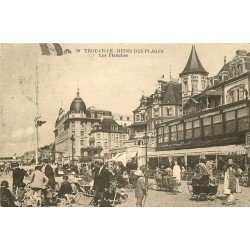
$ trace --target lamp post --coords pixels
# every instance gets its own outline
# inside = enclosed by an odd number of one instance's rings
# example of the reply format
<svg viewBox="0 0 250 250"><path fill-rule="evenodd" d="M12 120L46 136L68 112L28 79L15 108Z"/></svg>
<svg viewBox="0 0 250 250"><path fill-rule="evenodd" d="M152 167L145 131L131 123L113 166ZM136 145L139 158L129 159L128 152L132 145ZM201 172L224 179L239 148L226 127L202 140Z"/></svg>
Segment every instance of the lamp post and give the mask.
<svg viewBox="0 0 250 250"><path fill-rule="evenodd" d="M74 167L74 147L73 149L74 142L75 140L74 135L73 133L70 139L72 142L72 170Z"/></svg>
<svg viewBox="0 0 250 250"><path fill-rule="evenodd" d="M146 163L145 161L146 165L145 163L146 169L148 169L148 151L147 153L148 149L148 141L149 137L147 132L146 131L144 135L145 143L145 159Z"/></svg>

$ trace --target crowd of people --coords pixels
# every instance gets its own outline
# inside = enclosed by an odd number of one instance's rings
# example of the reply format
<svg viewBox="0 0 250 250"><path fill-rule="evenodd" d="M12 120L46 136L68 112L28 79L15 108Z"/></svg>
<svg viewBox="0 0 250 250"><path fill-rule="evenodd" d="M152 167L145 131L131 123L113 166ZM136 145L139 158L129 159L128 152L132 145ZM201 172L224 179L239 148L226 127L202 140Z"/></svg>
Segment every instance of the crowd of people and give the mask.
<svg viewBox="0 0 250 250"><path fill-rule="evenodd" d="M122 202L126 200L127 196L126 190L131 187L134 191L136 200L135 202L136 206L143 206L147 196L150 178L155 180L158 186L163 185L163 190L167 191L166 186L176 193L182 193L182 188L181 183L187 170L175 159L172 166L166 166L156 167L154 170L143 167L139 168L133 166L130 162L125 166L120 163L110 162L96 161L89 164L81 164L76 161L74 165L54 166L47 164L34 166L34 169L28 170L21 166L15 167L12 171L12 189L6 179L1 182L0 195L1 206L39 206L58 205L58 201L65 205L70 205L74 200L75 195L79 192L87 193L92 199L90 204L94 206L109 206L117 201ZM239 179L242 175L242 171L238 165L234 163L233 159L228 159L227 163L224 167L224 193L227 197L227 203L232 205L235 201L234 194L242 191L241 190ZM207 176L209 185L216 185L217 172L216 163L212 160L208 160L204 157L200 157L199 162L193 169L193 179L203 176Z"/></svg>
<svg viewBox="0 0 250 250"><path fill-rule="evenodd" d="M97 161L90 164L80 164L76 162L73 166L68 165L52 167L51 165L47 164L34 166L34 170L26 169L21 166L15 167L10 173L12 172L12 189L10 186L10 181L4 180L1 182L0 197L1 206L36 206L59 205L56 203L60 202L64 205L70 205L74 200L74 196L79 192L85 193L92 197L90 204L96 206L109 206L117 200L118 202L122 202L126 200L127 196L125 189L131 185L131 177L127 168L121 164L105 163L101 161ZM146 193L145 188L145 182L143 183L143 176L142 172L134 171L133 180L136 196L137 199L141 192ZM135 204L141 205L143 203L139 202ZM137 179L140 185L136 185Z"/></svg>

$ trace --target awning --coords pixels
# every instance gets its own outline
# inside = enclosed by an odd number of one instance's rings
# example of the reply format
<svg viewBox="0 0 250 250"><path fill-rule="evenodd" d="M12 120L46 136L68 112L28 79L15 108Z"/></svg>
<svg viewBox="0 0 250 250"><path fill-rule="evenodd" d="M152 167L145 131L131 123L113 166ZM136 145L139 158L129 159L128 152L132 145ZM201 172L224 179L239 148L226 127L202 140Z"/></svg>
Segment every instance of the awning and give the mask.
<svg viewBox="0 0 250 250"><path fill-rule="evenodd" d="M122 153L119 153L113 157L107 161L115 161L118 157L122 155Z"/></svg>
<svg viewBox="0 0 250 250"><path fill-rule="evenodd" d="M193 155L191 156L200 155L217 155L215 154L222 155L235 154L239 155L246 154L246 148L242 145L230 145L226 146L220 146L203 148L185 149L177 150L163 151L149 152L148 155L152 157L157 156L161 157L174 156L182 156L189 155L187 156Z"/></svg>
<svg viewBox="0 0 250 250"><path fill-rule="evenodd" d="M125 167L127 162L126 160L127 156L126 158L126 153L124 153L120 154L115 160L112 161L124 163L123 164Z"/></svg>

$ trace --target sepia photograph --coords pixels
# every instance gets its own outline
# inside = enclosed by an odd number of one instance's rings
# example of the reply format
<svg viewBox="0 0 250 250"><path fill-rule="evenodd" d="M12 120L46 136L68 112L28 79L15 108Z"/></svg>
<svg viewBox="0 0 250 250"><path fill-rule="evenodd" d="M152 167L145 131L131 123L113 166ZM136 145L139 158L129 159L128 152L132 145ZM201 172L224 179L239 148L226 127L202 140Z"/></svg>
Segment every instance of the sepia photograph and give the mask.
<svg viewBox="0 0 250 250"><path fill-rule="evenodd" d="M250 207L250 43L244 43L185 43L130 44L114 43L101 44L53 43L0 43L1 69L0 88L0 206L5 207Z"/></svg>

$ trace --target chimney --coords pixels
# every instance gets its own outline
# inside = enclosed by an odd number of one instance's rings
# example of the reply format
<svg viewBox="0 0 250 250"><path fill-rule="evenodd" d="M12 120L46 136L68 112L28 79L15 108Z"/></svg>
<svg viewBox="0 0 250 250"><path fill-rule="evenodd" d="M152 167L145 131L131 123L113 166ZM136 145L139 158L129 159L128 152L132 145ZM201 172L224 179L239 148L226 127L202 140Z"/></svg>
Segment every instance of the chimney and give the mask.
<svg viewBox="0 0 250 250"><path fill-rule="evenodd" d="M228 57L224 56L224 66L226 64L227 58Z"/></svg>

